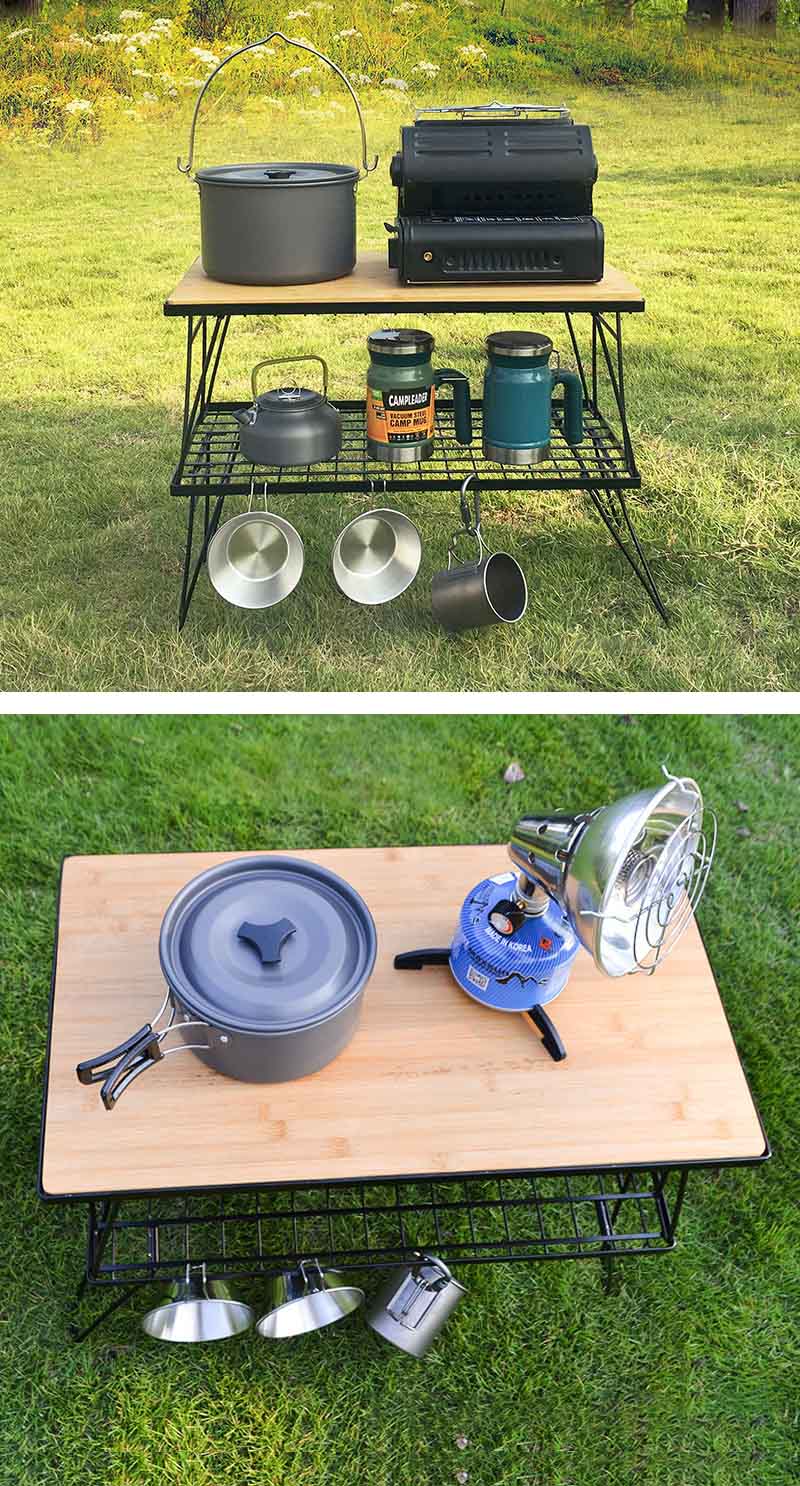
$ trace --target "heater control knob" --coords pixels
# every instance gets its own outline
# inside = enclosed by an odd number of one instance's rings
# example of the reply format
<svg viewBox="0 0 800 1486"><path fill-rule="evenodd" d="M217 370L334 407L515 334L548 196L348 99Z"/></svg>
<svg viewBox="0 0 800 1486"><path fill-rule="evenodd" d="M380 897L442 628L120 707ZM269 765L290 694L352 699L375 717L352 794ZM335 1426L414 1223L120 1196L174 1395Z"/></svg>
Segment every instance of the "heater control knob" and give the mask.
<svg viewBox="0 0 800 1486"><path fill-rule="evenodd" d="M505 937L511 936L522 924L525 916L524 911L517 903L506 899L500 899L493 907L488 915L488 920L492 928Z"/></svg>

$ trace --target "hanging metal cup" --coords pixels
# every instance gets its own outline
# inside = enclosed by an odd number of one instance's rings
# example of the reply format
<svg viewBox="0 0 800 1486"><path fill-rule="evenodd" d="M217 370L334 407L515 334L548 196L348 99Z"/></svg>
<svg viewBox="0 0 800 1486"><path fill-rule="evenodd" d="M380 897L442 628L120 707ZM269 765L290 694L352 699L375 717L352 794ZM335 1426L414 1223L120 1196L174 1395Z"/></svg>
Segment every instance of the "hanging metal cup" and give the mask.
<svg viewBox="0 0 800 1486"><path fill-rule="evenodd" d="M218 528L208 548L207 565L210 581L218 593L231 604L248 609L265 609L280 603L293 592L300 580L304 565L304 547L298 532L288 521L266 509L266 482L264 489L265 511L252 511L253 487L252 481L249 510L231 518Z"/></svg>
<svg viewBox="0 0 800 1486"><path fill-rule="evenodd" d="M451 537L447 568L436 573L432 581L432 608L435 619L447 630L454 631L477 628L497 623L517 623L523 616L527 607L527 584L521 568L514 558L503 552L489 552L484 545L481 529L479 494L474 491L474 514L470 513L466 498L467 487L474 477L470 475L463 483L460 497L463 526ZM478 558L469 562L459 561L457 543L465 535L477 544Z"/></svg>
<svg viewBox="0 0 800 1486"><path fill-rule="evenodd" d="M464 1287L455 1279L443 1261L427 1253L419 1253L413 1265L392 1271L386 1283L372 1303L366 1317L368 1325L385 1339L400 1349L419 1358L424 1355L466 1292Z"/></svg>
<svg viewBox="0 0 800 1486"><path fill-rule="evenodd" d="M364 1303L364 1292L359 1287L347 1284L339 1271L323 1270L318 1259L300 1260L294 1269L280 1272L272 1277L269 1283L269 1308L257 1322L256 1328L260 1336L269 1340L279 1340L319 1330L346 1317Z"/></svg>
<svg viewBox="0 0 800 1486"><path fill-rule="evenodd" d="M141 1324L146 1334L158 1340L174 1343L193 1343L220 1340L239 1334L253 1325L254 1313L248 1305L235 1299L228 1285L224 1281L207 1279L205 1264L195 1266L187 1263L184 1276L170 1285L163 1301L145 1314Z"/></svg>

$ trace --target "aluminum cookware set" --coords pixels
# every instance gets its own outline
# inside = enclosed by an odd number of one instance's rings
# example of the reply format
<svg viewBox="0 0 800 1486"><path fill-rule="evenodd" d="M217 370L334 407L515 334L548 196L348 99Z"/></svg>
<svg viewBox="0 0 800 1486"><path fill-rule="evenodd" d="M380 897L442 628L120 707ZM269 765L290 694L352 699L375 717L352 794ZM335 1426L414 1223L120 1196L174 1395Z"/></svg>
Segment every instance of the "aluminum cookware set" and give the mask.
<svg viewBox="0 0 800 1486"><path fill-rule="evenodd" d="M266 1308L260 1316L252 1306L235 1297L228 1282L208 1277L205 1264L187 1264L183 1277L167 1286L162 1300L145 1314L140 1325L146 1334L157 1340L182 1344L216 1341L239 1335L254 1327L263 1340L280 1341L320 1331L364 1307L365 1291L336 1270L324 1269L317 1258L308 1258L268 1278ZM378 1335L409 1355L422 1358L466 1292L440 1258L417 1250L410 1263L392 1270L366 1312L366 1322Z"/></svg>

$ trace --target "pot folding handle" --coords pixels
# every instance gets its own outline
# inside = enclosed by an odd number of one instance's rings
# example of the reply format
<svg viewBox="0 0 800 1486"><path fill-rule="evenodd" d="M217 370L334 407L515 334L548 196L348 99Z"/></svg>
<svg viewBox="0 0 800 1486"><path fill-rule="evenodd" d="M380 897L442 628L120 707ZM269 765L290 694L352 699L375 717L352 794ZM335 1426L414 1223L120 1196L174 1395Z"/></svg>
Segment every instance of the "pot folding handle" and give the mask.
<svg viewBox="0 0 800 1486"><path fill-rule="evenodd" d="M330 57L320 52L308 43L288 37L277 29L263 39L239 48L221 61L210 74L199 93L196 102L191 123L188 158L185 166L178 156L177 169L188 177L192 170L197 119L203 98L210 84L224 66L237 57L256 48L266 46L272 39L278 39L309 53L326 63L343 82L351 96L356 109L360 128L362 156L362 179L377 167L379 157L375 155L370 165L367 156L367 142L365 124L357 95L346 76Z"/></svg>
<svg viewBox="0 0 800 1486"><path fill-rule="evenodd" d="M101 1083L100 1095L106 1109L111 1110L130 1083L154 1064L175 1053L191 1050L207 1050L209 1044L182 1044L175 1048L163 1050L160 1043L175 1026L175 1010L173 1006L169 1020L161 1031L154 1030L170 999L168 993L153 1023L147 1023L124 1042L113 1048L77 1064L76 1075L79 1082L85 1085ZM181 1029L190 1025L208 1028L208 1023L193 1020L177 1024Z"/></svg>
<svg viewBox="0 0 800 1486"><path fill-rule="evenodd" d="M311 361L319 362L323 370L323 385L322 389L323 397L327 398L328 382L328 365L320 356L313 354L299 356L272 358L268 358L257 363L251 374L251 386L254 403L257 398L257 374L264 368L271 365L285 365Z"/></svg>

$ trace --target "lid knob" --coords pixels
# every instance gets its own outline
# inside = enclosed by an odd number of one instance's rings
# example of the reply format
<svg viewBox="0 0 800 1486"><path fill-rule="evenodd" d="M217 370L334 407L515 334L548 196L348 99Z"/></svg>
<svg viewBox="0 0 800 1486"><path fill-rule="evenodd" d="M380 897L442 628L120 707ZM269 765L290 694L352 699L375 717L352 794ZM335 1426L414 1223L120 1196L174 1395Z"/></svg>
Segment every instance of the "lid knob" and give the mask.
<svg viewBox="0 0 800 1486"><path fill-rule="evenodd" d="M246 921L239 928L238 937L253 946L259 954L263 965L280 963L283 944L296 931L296 927L287 917L268 924L259 925Z"/></svg>

